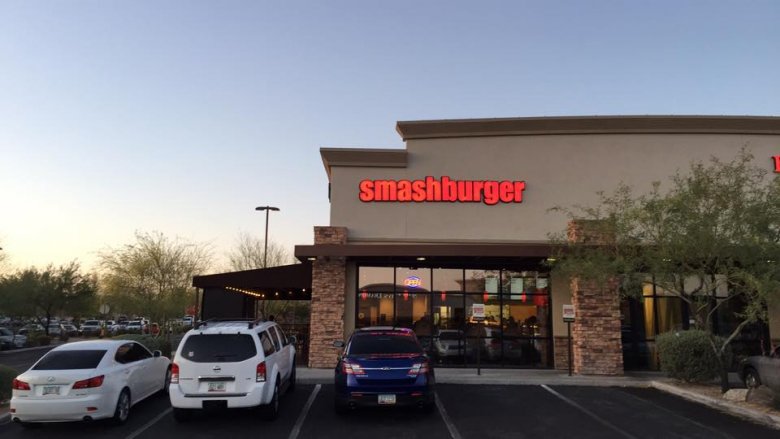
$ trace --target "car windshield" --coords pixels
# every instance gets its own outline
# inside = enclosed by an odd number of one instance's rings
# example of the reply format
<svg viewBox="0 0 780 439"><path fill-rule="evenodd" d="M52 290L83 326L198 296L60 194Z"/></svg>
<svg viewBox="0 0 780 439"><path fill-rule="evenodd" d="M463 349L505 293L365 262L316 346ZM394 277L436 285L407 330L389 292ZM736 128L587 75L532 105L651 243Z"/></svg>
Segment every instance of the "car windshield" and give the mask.
<svg viewBox="0 0 780 439"><path fill-rule="evenodd" d="M92 369L96 368L105 354L107 350L64 350L62 351L52 351L45 355L33 368L33 370L60 370L83 369Z"/></svg>
<svg viewBox="0 0 780 439"><path fill-rule="evenodd" d="M350 342L349 355L376 355L409 354L422 354L422 348L413 336L397 333L373 333L355 334Z"/></svg>
<svg viewBox="0 0 780 439"><path fill-rule="evenodd" d="M251 335L245 334L196 334L187 338L181 351L181 356L189 361L198 362L239 362L254 357L257 353L254 340Z"/></svg>
<svg viewBox="0 0 780 439"><path fill-rule="evenodd" d="M85 321L83 325L97 326L99 324L98 321L94 320L87 320L89 321Z"/></svg>
<svg viewBox="0 0 780 439"><path fill-rule="evenodd" d="M0 328L0 335L8 336L12 336L13 334L11 331L6 328Z"/></svg>

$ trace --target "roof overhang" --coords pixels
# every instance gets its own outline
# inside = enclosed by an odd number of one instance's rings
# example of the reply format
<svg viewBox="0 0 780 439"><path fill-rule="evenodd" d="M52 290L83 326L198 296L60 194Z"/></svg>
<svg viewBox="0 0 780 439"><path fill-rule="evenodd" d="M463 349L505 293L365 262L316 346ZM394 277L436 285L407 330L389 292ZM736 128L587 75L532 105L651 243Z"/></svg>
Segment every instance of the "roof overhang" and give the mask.
<svg viewBox="0 0 780 439"><path fill-rule="evenodd" d="M369 167L402 168L407 167L407 151L404 149L367 149L345 148L321 148L320 152L329 180L331 175L331 167L335 166L346 167Z"/></svg>
<svg viewBox="0 0 780 439"><path fill-rule="evenodd" d="M464 137L514 136L531 135L611 134L751 134L780 135L780 117L764 116L710 116L694 115L682 116L665 115L661 116L589 116L543 117L443 120L397 121L396 130L404 140Z"/></svg>
<svg viewBox="0 0 780 439"><path fill-rule="evenodd" d="M311 264L306 260L304 263L258 269L199 276L193 277L193 286L200 288L232 288L252 290L264 290L271 291L275 290L288 291L310 291L312 279Z"/></svg>
<svg viewBox="0 0 780 439"><path fill-rule="evenodd" d="M342 245L338 244L300 245L295 246L295 257L303 261L310 261L319 257L376 258L412 258L416 260L424 260L430 258L466 259L501 258L546 258L553 255L556 247L552 244L540 243L524 243L520 244L346 244Z"/></svg>

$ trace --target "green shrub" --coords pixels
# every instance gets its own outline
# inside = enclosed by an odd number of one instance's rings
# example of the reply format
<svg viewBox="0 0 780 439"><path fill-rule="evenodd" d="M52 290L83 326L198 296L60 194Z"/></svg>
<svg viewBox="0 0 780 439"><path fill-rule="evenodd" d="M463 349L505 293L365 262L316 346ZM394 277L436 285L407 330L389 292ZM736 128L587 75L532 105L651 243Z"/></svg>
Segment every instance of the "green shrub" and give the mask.
<svg viewBox="0 0 780 439"><path fill-rule="evenodd" d="M10 400L12 393L12 381L19 375L18 371L10 367L4 365L0 365L0 404L6 401Z"/></svg>
<svg viewBox="0 0 780 439"><path fill-rule="evenodd" d="M719 376L720 366L709 340L710 335L706 331L696 330L662 333L656 339L661 369L667 376L687 382L695 382L700 383L709 382ZM730 364L731 351L727 349L725 363ZM716 346L722 345L723 341L720 337L716 337Z"/></svg>
<svg viewBox="0 0 780 439"><path fill-rule="evenodd" d="M136 341L142 344L151 351L160 350L163 356L170 357L172 349L171 344L165 337L156 337L151 335L139 334L126 334L113 337L113 339L124 340L131 340Z"/></svg>

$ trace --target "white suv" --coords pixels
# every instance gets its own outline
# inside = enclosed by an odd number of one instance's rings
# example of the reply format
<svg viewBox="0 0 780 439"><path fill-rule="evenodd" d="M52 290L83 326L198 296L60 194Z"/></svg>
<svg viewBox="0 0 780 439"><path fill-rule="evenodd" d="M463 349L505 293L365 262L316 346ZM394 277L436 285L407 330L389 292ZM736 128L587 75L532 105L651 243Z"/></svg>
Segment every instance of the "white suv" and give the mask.
<svg viewBox="0 0 780 439"><path fill-rule="evenodd" d="M173 361L169 392L174 417L178 422L188 419L196 409L258 407L266 419L273 420L278 416L280 390L292 391L295 386L295 338L286 336L280 327L274 322L232 321L203 321L186 333L179 345Z"/></svg>

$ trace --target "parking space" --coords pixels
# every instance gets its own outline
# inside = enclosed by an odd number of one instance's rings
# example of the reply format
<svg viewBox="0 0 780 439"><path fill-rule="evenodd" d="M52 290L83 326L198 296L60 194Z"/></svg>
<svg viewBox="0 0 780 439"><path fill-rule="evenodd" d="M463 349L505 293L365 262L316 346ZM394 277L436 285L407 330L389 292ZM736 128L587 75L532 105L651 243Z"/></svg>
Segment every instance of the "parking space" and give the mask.
<svg viewBox="0 0 780 439"><path fill-rule="evenodd" d="M626 438L684 437L689 438L777 438L778 431L733 417L652 389L607 387L470 385L440 384L438 390L440 409L430 414L401 408L362 410L341 416L333 411L333 385L323 385L315 392L315 385L299 385L296 391L282 398L280 418L273 422L262 421L253 410L204 412L183 425L174 421L167 397L160 395L134 406L129 423L120 427L112 427L103 423L49 424L29 431L15 424L0 425L0 438L76 438L149 439L161 437L184 439L222 437L233 439L262 437L283 439L414 438L537 438L541 437Z"/></svg>

